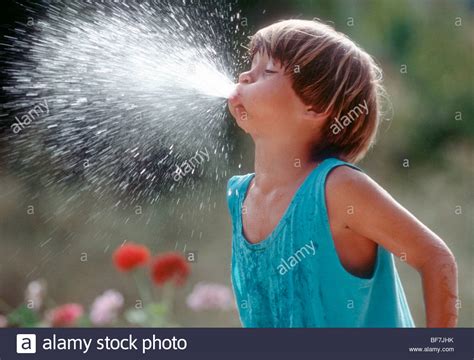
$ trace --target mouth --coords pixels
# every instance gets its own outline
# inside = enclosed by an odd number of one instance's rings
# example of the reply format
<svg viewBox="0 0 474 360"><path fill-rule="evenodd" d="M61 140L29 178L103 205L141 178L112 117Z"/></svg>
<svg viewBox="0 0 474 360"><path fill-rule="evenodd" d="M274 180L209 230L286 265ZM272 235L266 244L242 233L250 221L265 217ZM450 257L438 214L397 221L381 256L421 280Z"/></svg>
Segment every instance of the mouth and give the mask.
<svg viewBox="0 0 474 360"><path fill-rule="evenodd" d="M234 107L236 115L237 115L239 119L242 119L244 114L248 113L246 111L246 110L243 105L239 104Z"/></svg>
<svg viewBox="0 0 474 360"><path fill-rule="evenodd" d="M245 108L241 102L239 94L235 92L230 96L228 101L230 109L235 113L236 117L237 118L242 119L243 117L247 112Z"/></svg>
<svg viewBox="0 0 474 360"><path fill-rule="evenodd" d="M247 113L245 108L243 105L239 100L235 99L231 99L228 103L230 111L236 118L240 119Z"/></svg>

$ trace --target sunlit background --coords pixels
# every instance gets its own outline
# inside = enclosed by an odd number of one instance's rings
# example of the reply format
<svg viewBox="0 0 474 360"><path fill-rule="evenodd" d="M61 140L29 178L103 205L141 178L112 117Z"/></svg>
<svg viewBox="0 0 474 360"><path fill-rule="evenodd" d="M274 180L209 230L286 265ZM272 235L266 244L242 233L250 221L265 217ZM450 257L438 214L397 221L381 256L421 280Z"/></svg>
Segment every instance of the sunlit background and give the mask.
<svg viewBox="0 0 474 360"><path fill-rule="evenodd" d="M58 186L48 181L50 159L44 157L41 163L33 164L19 160L14 164L6 160L16 149L10 139L12 116L2 108L0 122L0 313L6 315L25 304L25 290L31 281L40 280L47 284L47 293L40 317L49 309L62 304L79 303L87 314L95 298L108 289L114 289L124 295L124 308L135 306L139 295L130 275L117 271L112 260L112 252L126 241L147 245L153 255L176 250L185 256L194 255L194 262L189 262L190 275L185 284L177 289L171 319L175 326L241 326L235 309L197 309L189 305L187 299L198 282L215 283L230 287L231 225L226 202L226 180L233 175L253 172L253 143L233 122L221 99L219 125L210 128L220 135L214 140L223 145L215 146L205 129L194 131L186 142L186 151L209 150L210 160L204 163L179 186L173 187L159 176L154 178L151 191L149 178L136 178L130 192L96 192L94 186L87 186L89 178L72 167L67 181ZM239 13L237 30L227 40L230 49L244 49L246 36L275 21L290 18L312 19L318 18L345 33L377 59L384 72L385 84L389 97L376 146L359 165L405 207L443 239L456 256L459 273L459 326L473 327L473 220L474 60L474 1L394 1L300 0L296 1L240 0L224 16ZM425 326L424 305L420 278L416 271L397 259L397 264L416 325ZM20 2L2 2L1 33L8 36L18 22L25 23L32 16ZM235 76L245 68L244 62L226 60L228 72ZM16 312L24 326L37 324L22 309ZM163 144L159 134L151 135L158 153ZM121 315L111 326L131 325ZM155 295L158 300L165 295L161 288L155 288ZM10 100L2 89L2 104ZM145 280L149 271L142 268L141 275ZM227 59L233 58L228 54L216 54ZM7 73L2 70L2 79L7 80ZM2 54L2 65L9 61ZM146 198L158 194L153 202ZM34 124L28 131L35 131Z"/></svg>

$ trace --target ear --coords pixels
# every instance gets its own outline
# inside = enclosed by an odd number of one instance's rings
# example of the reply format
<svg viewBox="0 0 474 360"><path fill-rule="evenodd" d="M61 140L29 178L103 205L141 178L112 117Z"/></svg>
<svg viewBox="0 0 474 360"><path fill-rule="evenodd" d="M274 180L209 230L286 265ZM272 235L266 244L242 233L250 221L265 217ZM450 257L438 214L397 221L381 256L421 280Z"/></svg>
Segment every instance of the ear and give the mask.
<svg viewBox="0 0 474 360"><path fill-rule="evenodd" d="M326 118L328 116L324 113L321 113L315 110L314 106L306 106L304 110L304 112L303 116L305 121L307 121L311 122L314 126L315 127L320 127Z"/></svg>

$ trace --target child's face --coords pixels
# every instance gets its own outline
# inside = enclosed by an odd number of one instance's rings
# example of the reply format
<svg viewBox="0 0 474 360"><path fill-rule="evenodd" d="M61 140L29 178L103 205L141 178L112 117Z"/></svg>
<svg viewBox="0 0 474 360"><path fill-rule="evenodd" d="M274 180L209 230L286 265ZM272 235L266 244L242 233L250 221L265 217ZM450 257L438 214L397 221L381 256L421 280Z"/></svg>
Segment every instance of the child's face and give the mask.
<svg viewBox="0 0 474 360"><path fill-rule="evenodd" d="M275 61L266 54L258 52L253 59L251 69L241 74L234 93L229 100L229 108L237 123L242 129L254 137L270 137L274 140L287 140L290 136L301 141L312 125L305 116L309 109L294 92L290 77L284 74L284 70L279 63Z"/></svg>

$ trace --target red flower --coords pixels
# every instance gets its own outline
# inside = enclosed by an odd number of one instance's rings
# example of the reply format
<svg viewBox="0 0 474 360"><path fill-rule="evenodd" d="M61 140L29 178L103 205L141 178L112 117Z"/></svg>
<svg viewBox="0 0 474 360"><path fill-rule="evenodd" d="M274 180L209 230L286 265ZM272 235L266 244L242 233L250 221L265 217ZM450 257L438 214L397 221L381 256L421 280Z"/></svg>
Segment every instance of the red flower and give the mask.
<svg viewBox="0 0 474 360"><path fill-rule="evenodd" d="M129 271L148 262L150 256L150 252L146 246L129 243L122 246L115 250L113 256L113 260L117 269L121 271Z"/></svg>
<svg viewBox="0 0 474 360"><path fill-rule="evenodd" d="M189 265L185 259L181 254L174 252L169 252L161 255L156 258L152 266L152 275L153 281L160 286L172 280L176 285L183 285L187 278L190 272L190 268Z"/></svg>
<svg viewBox="0 0 474 360"><path fill-rule="evenodd" d="M48 321L50 322L52 327L64 327L71 326L83 315L84 311L82 305L74 303L69 303L71 304L66 304L58 307L48 312L46 316Z"/></svg>

